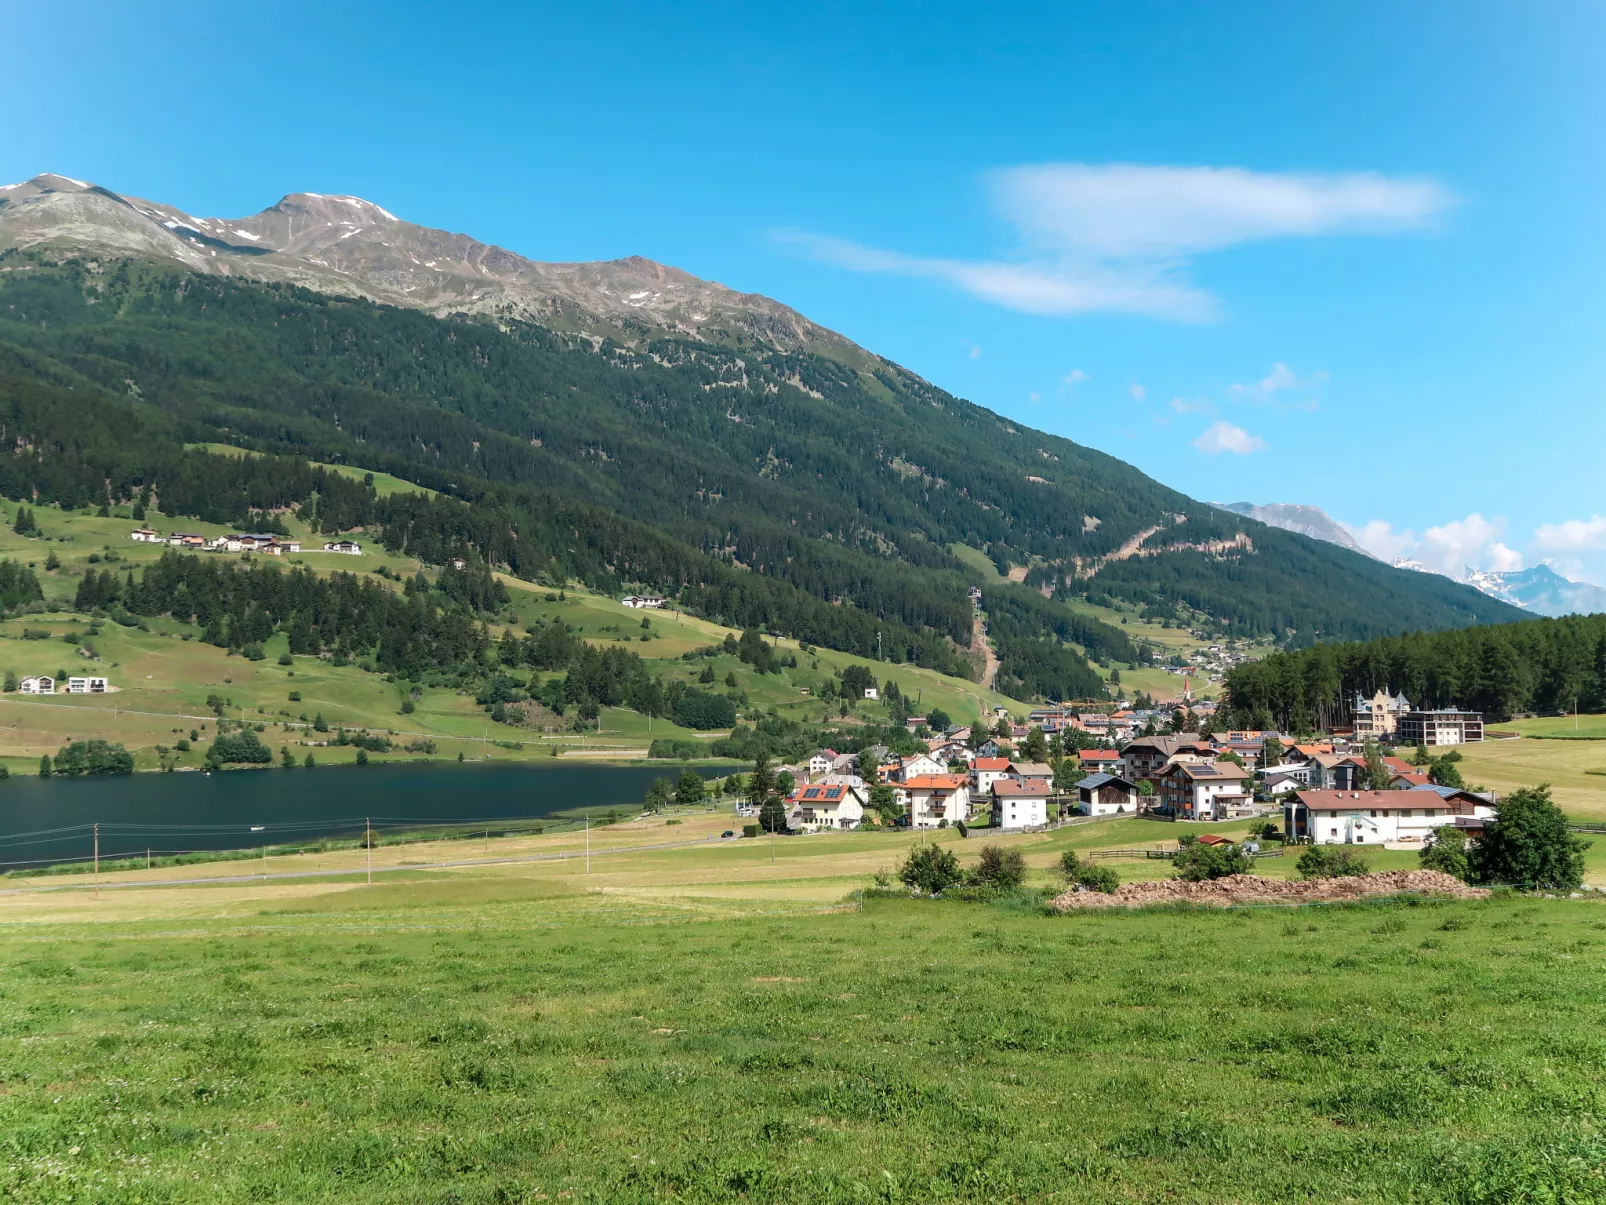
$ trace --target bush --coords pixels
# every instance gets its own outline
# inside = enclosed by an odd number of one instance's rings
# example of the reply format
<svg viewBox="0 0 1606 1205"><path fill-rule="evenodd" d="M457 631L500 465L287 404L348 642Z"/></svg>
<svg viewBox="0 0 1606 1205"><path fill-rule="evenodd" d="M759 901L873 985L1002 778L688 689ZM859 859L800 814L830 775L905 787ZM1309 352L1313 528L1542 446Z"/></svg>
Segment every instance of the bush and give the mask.
<svg viewBox="0 0 1606 1205"><path fill-rule="evenodd" d="M1201 844L1195 840L1185 844L1173 858L1173 865L1178 869L1180 878L1186 881L1208 881L1250 872L1253 859L1237 844L1222 846Z"/></svg>
<svg viewBox="0 0 1606 1205"><path fill-rule="evenodd" d="M913 848L898 872L900 880L913 889L933 895L962 882L964 877L952 852L944 846L921 844Z"/></svg>
<svg viewBox="0 0 1606 1205"><path fill-rule="evenodd" d="M73 742L62 749L54 759L54 774L72 777L90 775L125 775L133 773L133 758L123 745L97 739Z"/></svg>
<svg viewBox="0 0 1606 1205"><path fill-rule="evenodd" d="M735 703L724 696L689 689L683 694L676 707L674 720L683 727L701 731L732 728L736 721Z"/></svg>
<svg viewBox="0 0 1606 1205"><path fill-rule="evenodd" d="M761 827L757 824L748 824L743 826L742 831L743 837L754 838L758 837L761 832Z"/></svg>
<svg viewBox="0 0 1606 1205"><path fill-rule="evenodd" d="M1352 849L1344 846L1315 845L1308 848L1297 861L1296 867L1302 878L1310 880L1357 876L1367 874L1370 868L1368 862Z"/></svg>
<svg viewBox="0 0 1606 1205"><path fill-rule="evenodd" d="M272 759L271 750L259 740L255 732L248 728L236 733L218 735L207 753L207 761L216 764L269 764Z"/></svg>
<svg viewBox="0 0 1606 1205"><path fill-rule="evenodd" d="M1453 825L1444 825L1435 830L1429 842L1419 852L1419 859L1423 869L1441 872L1463 880L1470 879L1470 867L1466 833Z"/></svg>
<svg viewBox="0 0 1606 1205"><path fill-rule="evenodd" d="M1065 850L1061 857L1061 870L1071 885L1106 894L1112 893L1119 887L1119 876L1112 867L1096 864L1091 861L1083 862L1073 850Z"/></svg>
<svg viewBox="0 0 1606 1205"><path fill-rule="evenodd" d="M1020 886L1025 876L1024 860L1020 852L1014 849L1007 849L994 845L986 845L981 848L977 866L968 879L973 885L1012 888Z"/></svg>
<svg viewBox="0 0 1606 1205"><path fill-rule="evenodd" d="M288 693L288 701L293 702L299 702L303 699L299 690L293 690Z"/></svg>
<svg viewBox="0 0 1606 1205"><path fill-rule="evenodd" d="M649 758L666 760L671 759L688 760L692 758L704 756L708 751L707 747L701 742L693 740L682 740L671 738L659 738L652 741L648 753Z"/></svg>
<svg viewBox="0 0 1606 1205"><path fill-rule="evenodd" d="M1567 819L1551 799L1549 784L1515 790L1501 801L1497 819L1490 821L1468 855L1473 882L1507 885L1529 890L1575 890L1583 882L1584 852L1590 845L1569 831Z"/></svg>

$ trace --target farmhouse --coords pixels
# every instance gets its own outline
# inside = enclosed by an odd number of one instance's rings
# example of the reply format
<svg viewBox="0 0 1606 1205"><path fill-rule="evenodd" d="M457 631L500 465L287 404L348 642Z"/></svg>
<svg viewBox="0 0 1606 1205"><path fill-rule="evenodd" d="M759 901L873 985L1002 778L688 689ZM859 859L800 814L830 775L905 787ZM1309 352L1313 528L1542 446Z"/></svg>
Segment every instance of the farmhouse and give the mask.
<svg viewBox="0 0 1606 1205"><path fill-rule="evenodd" d="M162 537L154 530L147 527L141 527L131 532L130 537L134 542L150 542L155 543L162 542Z"/></svg>
<svg viewBox="0 0 1606 1205"><path fill-rule="evenodd" d="M1450 790L1447 794L1428 788L1407 790L1369 791L1307 790L1298 792L1284 803L1284 826L1290 838L1318 844L1400 844L1420 846L1436 828L1456 824L1459 818L1487 818L1495 813L1489 802L1464 791Z"/></svg>
<svg viewBox="0 0 1606 1205"><path fill-rule="evenodd" d="M56 693L54 678L47 676L29 676L21 679L19 686L20 692L24 694L39 694L52 695Z"/></svg>
<svg viewBox="0 0 1606 1205"><path fill-rule="evenodd" d="M1042 780L1007 777L994 781L991 787L993 826L1004 829L1018 829L1044 826L1047 822L1047 802L1052 790L1051 784Z"/></svg>
<svg viewBox="0 0 1606 1205"><path fill-rule="evenodd" d="M1141 796L1137 786L1123 778L1105 773L1094 773L1083 778L1077 785L1078 811L1085 815L1096 816L1137 813L1141 806Z"/></svg>
<svg viewBox="0 0 1606 1205"><path fill-rule="evenodd" d="M1230 762L1178 762L1170 766L1160 778L1160 793L1163 808L1178 820L1224 820L1250 803L1243 784L1250 776L1249 772Z"/></svg>
<svg viewBox="0 0 1606 1205"><path fill-rule="evenodd" d="M168 537L166 542L171 546L189 548L201 548L205 546L207 540L203 535L195 533L174 533Z"/></svg>
<svg viewBox="0 0 1606 1205"><path fill-rule="evenodd" d="M661 609L665 604L665 597L653 595L628 595L621 600L623 606L633 609Z"/></svg>
<svg viewBox="0 0 1606 1205"><path fill-rule="evenodd" d="M351 555L361 555L362 547L359 543L349 540L339 540L341 541L324 542L323 551L327 553L335 553Z"/></svg>
<svg viewBox="0 0 1606 1205"><path fill-rule="evenodd" d="M968 820L970 815L970 790L967 776L950 774L928 774L904 779L903 794L909 814L910 826L917 828L933 828Z"/></svg>
<svg viewBox="0 0 1606 1205"><path fill-rule="evenodd" d="M863 788L850 783L807 784L796 790L787 799L789 826L807 831L821 831L827 829L850 829L857 826L863 818L866 796Z"/></svg>

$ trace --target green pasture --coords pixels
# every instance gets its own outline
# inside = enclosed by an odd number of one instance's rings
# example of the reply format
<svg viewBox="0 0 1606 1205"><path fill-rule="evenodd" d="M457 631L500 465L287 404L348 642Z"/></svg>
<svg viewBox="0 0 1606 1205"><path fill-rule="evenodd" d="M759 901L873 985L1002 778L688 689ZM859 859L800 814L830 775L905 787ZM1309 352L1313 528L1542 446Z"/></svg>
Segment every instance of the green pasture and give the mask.
<svg viewBox="0 0 1606 1205"><path fill-rule="evenodd" d="M1606 969L1606 906L1566 900L1045 916L1030 906L869 898L821 907L724 899L710 893L617 896L562 884L414 877L221 917L44 921L0 925L0 1194L5 1200L106 1202L753 1202L1248 1201L1580 1202L1600 1200L1606 1045L1599 1036L1598 986Z"/></svg>

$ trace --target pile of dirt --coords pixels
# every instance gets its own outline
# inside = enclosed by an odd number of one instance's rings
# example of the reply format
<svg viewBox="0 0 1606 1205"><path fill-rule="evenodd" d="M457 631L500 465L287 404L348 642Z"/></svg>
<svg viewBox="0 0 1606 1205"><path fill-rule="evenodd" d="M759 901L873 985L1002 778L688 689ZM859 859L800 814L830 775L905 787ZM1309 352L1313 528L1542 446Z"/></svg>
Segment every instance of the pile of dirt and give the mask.
<svg viewBox="0 0 1606 1205"><path fill-rule="evenodd" d="M1188 882L1177 879L1125 884L1111 894L1073 890L1056 897L1052 906L1061 911L1083 908L1147 906L1174 903L1222 906L1249 904L1291 904L1339 901L1407 893L1465 898L1485 898L1489 890L1470 887L1452 876L1434 870L1393 871L1329 879L1290 881L1254 875L1237 875L1211 881Z"/></svg>

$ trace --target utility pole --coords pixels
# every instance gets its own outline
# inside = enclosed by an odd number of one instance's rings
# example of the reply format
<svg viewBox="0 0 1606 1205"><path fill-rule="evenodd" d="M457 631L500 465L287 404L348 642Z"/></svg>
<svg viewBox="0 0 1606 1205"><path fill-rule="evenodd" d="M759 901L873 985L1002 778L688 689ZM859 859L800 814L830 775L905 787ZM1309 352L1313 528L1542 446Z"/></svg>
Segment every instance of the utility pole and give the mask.
<svg viewBox="0 0 1606 1205"><path fill-rule="evenodd" d="M98 864L99 860L98 849L98 835L99 825L95 822L93 830L94 888L94 897L98 899L99 881L99 873Z"/></svg>
<svg viewBox="0 0 1606 1205"><path fill-rule="evenodd" d="M372 885L372 851L371 820L365 817L365 839L367 874L367 884Z"/></svg>
<svg viewBox="0 0 1606 1205"><path fill-rule="evenodd" d="M589 875L591 871L591 862L589 832L589 813L585 813L585 829L586 869L585 873Z"/></svg>

